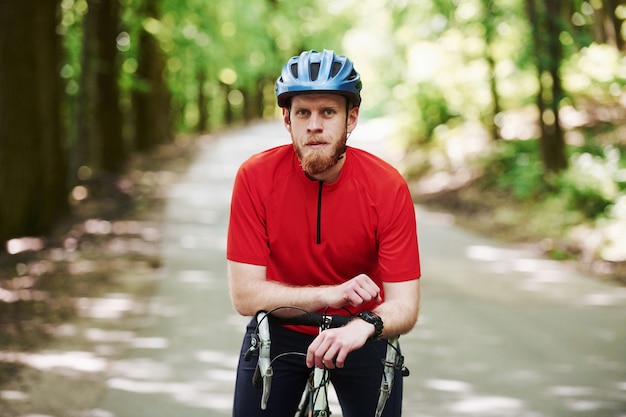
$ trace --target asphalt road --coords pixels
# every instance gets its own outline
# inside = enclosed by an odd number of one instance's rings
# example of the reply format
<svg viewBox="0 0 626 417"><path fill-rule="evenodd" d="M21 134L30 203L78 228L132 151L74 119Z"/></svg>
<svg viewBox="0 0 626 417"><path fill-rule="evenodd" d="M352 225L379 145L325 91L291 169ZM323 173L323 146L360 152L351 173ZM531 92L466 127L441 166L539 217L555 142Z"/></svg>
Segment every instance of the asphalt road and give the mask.
<svg viewBox="0 0 626 417"><path fill-rule="evenodd" d="M542 259L527 249L507 246L456 227L451 216L416 207L423 269L422 309L418 326L401 340L411 374L405 381L405 417L493 416L506 417L626 417L626 288L616 287L578 273L568 265ZM225 132L216 140L207 140L184 179L170 190L164 225L163 276L151 307L150 325L146 326L133 350L110 364L105 397L89 412L90 417L229 417L236 360L246 318L239 317L230 306L225 269L225 242L231 185L238 165L252 153L289 140L281 125L267 123ZM388 150L374 135L380 134L379 123L359 126L349 143L386 155ZM341 415L335 404L333 416Z"/></svg>

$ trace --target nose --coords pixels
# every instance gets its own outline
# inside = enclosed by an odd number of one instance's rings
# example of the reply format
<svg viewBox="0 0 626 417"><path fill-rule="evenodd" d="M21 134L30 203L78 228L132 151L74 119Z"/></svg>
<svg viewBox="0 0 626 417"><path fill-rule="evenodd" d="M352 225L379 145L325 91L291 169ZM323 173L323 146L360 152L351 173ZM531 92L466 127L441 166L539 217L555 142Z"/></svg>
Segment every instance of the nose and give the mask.
<svg viewBox="0 0 626 417"><path fill-rule="evenodd" d="M323 131L323 125L322 120L319 114L315 113L312 113L308 120L307 131L310 133Z"/></svg>

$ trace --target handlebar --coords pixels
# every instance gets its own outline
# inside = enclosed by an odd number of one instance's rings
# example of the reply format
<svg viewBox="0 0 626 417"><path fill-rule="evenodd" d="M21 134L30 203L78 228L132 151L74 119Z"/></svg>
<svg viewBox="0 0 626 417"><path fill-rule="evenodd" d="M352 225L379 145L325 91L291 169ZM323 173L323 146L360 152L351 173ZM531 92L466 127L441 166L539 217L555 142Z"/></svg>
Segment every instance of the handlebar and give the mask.
<svg viewBox="0 0 626 417"><path fill-rule="evenodd" d="M353 316L333 315L328 315L317 312L304 312L302 315L287 317L282 317L270 314L268 317L271 323L283 325L294 325L315 326L325 330L325 329L342 327L348 323L354 318Z"/></svg>
<svg viewBox="0 0 626 417"><path fill-rule="evenodd" d="M262 388L261 409L266 409L271 387L271 382L273 374L272 363L270 356L270 346L271 342L269 330L270 324L316 326L322 331L331 328L336 328L344 326L352 320L355 316L329 315L317 312L311 312L295 307L280 307L284 308L290 308L302 311L300 315L288 317L280 317L271 312L259 311L256 315L257 327L251 338L251 346L244 356L245 361L250 361L253 352L259 348L259 357L253 378L254 387ZM395 371L401 369L403 376L408 376L408 371L403 362L404 357L398 353L398 336L387 340L388 345L386 357L383 361L384 368L379 394L379 399L375 416L380 416L393 385Z"/></svg>
<svg viewBox="0 0 626 417"><path fill-rule="evenodd" d="M266 409L271 387L271 382L273 374L272 361L270 357L270 345L271 343L269 331L270 323L284 325L296 325L315 326L323 330L330 328L335 328L343 326L354 318L350 316L332 315L328 315L316 312L309 312L296 307L283 307L299 310L304 314L288 317L282 317L271 314L271 312L260 311L256 313L257 328L251 338L251 346L244 356L245 361L250 360L252 353L259 348L259 357L253 378L253 383L255 387L262 388L261 409Z"/></svg>

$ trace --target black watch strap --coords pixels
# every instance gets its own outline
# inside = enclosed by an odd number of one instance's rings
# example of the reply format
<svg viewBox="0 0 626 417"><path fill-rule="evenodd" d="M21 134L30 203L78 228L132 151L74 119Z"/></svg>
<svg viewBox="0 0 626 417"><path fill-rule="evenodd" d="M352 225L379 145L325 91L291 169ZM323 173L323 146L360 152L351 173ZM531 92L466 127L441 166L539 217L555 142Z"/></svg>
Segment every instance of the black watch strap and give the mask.
<svg viewBox="0 0 626 417"><path fill-rule="evenodd" d="M375 333L371 336L370 340L378 340L382 334L384 326L381 317L371 311L364 311L357 314L357 317L375 326Z"/></svg>

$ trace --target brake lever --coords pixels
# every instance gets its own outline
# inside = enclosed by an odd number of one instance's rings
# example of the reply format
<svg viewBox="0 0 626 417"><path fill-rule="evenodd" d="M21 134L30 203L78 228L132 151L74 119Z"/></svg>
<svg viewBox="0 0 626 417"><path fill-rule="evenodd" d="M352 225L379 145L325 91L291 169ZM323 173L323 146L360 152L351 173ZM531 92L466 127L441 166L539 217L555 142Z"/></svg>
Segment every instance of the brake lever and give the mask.
<svg viewBox="0 0 626 417"><path fill-rule="evenodd" d="M383 362L384 366L382 379L379 391L379 398L375 415L375 417L380 417L391 392L393 386L395 370L398 369L406 369L403 363L405 358L401 355L398 355L398 338L394 337L388 341L389 345L386 350L386 356Z"/></svg>
<svg viewBox="0 0 626 417"><path fill-rule="evenodd" d="M269 321L265 312L259 312L256 317L258 325L258 334L256 338L256 344L253 339L251 350L254 346L254 350L259 349L259 356L257 366L253 380L254 386L262 385L261 409L264 410L267 408L267 403L269 398L273 373L270 356L270 346ZM259 378L261 382L259 385ZM249 352L251 356L250 349Z"/></svg>

